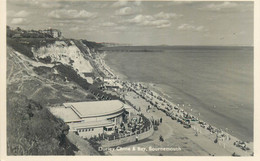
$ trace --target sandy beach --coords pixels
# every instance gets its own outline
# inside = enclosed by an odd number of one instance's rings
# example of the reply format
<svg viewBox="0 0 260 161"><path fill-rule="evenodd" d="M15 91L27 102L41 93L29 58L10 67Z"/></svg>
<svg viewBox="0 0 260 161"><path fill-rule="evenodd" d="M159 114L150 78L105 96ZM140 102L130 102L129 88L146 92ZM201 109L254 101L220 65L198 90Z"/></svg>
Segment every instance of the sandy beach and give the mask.
<svg viewBox="0 0 260 161"><path fill-rule="evenodd" d="M164 94L166 98L175 103L180 105L185 110L196 116L200 113L200 118L210 124L223 129L228 128L229 133L244 141L253 141L253 92L253 68L252 64L253 60L253 50L249 48L238 48L230 49L212 48L208 49L197 47L193 50L184 48L180 49L173 47L169 50L165 47L158 47L155 49L166 49L162 52L108 52L105 58L105 62L112 68L116 75L119 73L125 75L125 81L150 83L157 90L159 94ZM191 107L194 110L190 111Z"/></svg>
<svg viewBox="0 0 260 161"><path fill-rule="evenodd" d="M138 143L123 145L121 147L126 147L131 149L131 151L127 150L110 151L109 154L114 155L162 155L185 156L236 156L249 156L253 154L253 143L242 143L250 149L244 150L240 147L235 146L233 143L240 140L227 133L226 131L210 125L201 120L191 121L190 128L184 128L184 125L177 121L166 115L166 113L176 113L180 118L184 117L181 115L187 114L196 120L198 118L189 114L181 108L181 105L169 101L159 92L157 88L152 88L153 85L139 82L133 82L125 81L126 77L119 73L114 74L114 71L105 64L104 58L105 54L103 54L97 58L96 62L103 73L108 77L113 78L123 86L123 90L116 91L121 95L138 109L140 109L142 114L150 119L162 119L162 122L152 136ZM157 102L157 107L151 105L151 102ZM160 136L163 136L164 140L162 143L159 139ZM213 129L212 131L206 128L209 126ZM171 110L165 110L170 106ZM149 105L150 109L147 110ZM217 142L215 141L217 137ZM203 122L203 125L200 123Z"/></svg>
<svg viewBox="0 0 260 161"><path fill-rule="evenodd" d="M141 108L141 112L148 118L158 118L156 119L162 118L163 122L162 123L152 137L150 137L147 141L135 144L129 147L140 147L145 148L150 147L157 148L161 147L166 148L166 147L171 148L175 148L179 147L182 150L174 151L143 151L145 152L140 151L134 152L134 155L162 155L185 156L206 156L210 155L223 156L231 156L234 152L242 156L249 156L253 151L244 151L234 146L233 142L238 139L230 135L231 140L219 141L219 143L214 143L214 139L216 138L216 134L210 134L207 129L202 128L196 124L192 125L196 130L192 128L188 129L182 127L184 126L167 116L162 112L154 108L147 112L146 108L149 104L141 98L137 96L134 92L130 92L126 97L126 99L134 103L136 106ZM120 151L116 151L111 153L113 155L129 155L129 152ZM165 141L160 143L159 139L160 134L164 137ZM198 136L195 136L196 131L198 131ZM252 144L247 145L252 147Z"/></svg>

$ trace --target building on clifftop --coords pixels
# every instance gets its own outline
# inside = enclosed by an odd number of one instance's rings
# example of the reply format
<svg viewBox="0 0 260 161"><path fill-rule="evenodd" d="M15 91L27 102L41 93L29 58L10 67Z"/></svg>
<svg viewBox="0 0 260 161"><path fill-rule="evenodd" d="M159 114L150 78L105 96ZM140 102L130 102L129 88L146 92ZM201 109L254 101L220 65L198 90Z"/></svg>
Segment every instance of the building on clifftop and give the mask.
<svg viewBox="0 0 260 161"><path fill-rule="evenodd" d="M55 29L49 28L51 29L40 30L41 33L45 33L50 35L54 38L62 38L62 32L57 29Z"/></svg>

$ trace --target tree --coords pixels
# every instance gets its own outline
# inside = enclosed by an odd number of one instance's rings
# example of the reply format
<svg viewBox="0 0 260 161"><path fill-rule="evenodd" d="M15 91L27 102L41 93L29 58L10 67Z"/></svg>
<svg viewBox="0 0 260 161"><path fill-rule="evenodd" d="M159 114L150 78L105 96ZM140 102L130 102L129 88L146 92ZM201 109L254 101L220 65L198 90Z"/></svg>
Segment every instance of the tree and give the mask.
<svg viewBox="0 0 260 161"><path fill-rule="evenodd" d="M21 31L21 28L19 27L16 28L17 31Z"/></svg>

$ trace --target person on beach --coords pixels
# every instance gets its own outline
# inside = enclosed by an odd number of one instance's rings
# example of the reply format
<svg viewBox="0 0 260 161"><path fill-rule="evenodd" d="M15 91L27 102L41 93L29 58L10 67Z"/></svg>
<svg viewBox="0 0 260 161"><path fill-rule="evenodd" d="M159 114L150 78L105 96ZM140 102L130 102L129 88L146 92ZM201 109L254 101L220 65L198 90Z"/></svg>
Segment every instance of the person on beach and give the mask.
<svg viewBox="0 0 260 161"><path fill-rule="evenodd" d="M216 140L215 138L214 143L218 143L218 138L216 136Z"/></svg>
<svg viewBox="0 0 260 161"><path fill-rule="evenodd" d="M136 135L136 142L138 142L138 135Z"/></svg>
<svg viewBox="0 0 260 161"><path fill-rule="evenodd" d="M164 137L163 139L162 135L160 135L159 139L162 143L164 141Z"/></svg>
<svg viewBox="0 0 260 161"><path fill-rule="evenodd" d="M151 121L153 126L154 125L155 125L153 118Z"/></svg>
<svg viewBox="0 0 260 161"><path fill-rule="evenodd" d="M159 125L158 121L156 119L155 121L155 125Z"/></svg>

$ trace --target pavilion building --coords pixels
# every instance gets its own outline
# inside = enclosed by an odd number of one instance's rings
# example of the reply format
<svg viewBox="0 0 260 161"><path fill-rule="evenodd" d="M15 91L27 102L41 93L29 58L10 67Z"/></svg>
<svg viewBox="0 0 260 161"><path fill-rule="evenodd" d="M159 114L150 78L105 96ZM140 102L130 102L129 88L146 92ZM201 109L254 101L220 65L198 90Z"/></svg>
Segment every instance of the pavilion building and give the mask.
<svg viewBox="0 0 260 161"><path fill-rule="evenodd" d="M127 117L130 117L130 113L134 111L134 108L131 107L118 100L108 100L104 101L81 102L67 103L63 103L63 106L51 107L50 110L55 116L62 119L69 126L71 131L78 133L80 137L87 138L100 134L105 133L109 134L113 132L115 126L119 126L120 123L122 123L123 119Z"/></svg>

